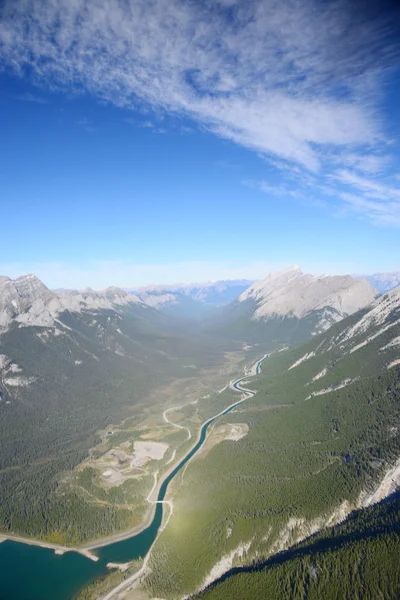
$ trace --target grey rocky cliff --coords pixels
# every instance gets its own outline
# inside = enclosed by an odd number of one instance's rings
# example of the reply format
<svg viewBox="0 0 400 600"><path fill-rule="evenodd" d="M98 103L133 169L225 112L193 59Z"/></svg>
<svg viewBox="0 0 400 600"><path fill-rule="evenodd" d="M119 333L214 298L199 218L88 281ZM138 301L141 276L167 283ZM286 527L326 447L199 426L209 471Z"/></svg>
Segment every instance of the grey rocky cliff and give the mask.
<svg viewBox="0 0 400 600"><path fill-rule="evenodd" d="M101 291L96 291L89 289L83 291L71 290L64 290L57 292L49 290L36 275L28 274L13 280L5 276L0 276L0 332L6 331L14 321L21 326L36 326L53 327L57 322L58 317L62 312L69 311L78 312L94 310L108 309L142 303L137 297L131 295L119 288L111 287Z"/></svg>
<svg viewBox="0 0 400 600"><path fill-rule="evenodd" d="M334 322L357 311L370 303L377 297L378 293L365 279L357 279L348 275L342 276L316 276L302 272L301 268L296 266L284 271L269 274L264 280L255 283L239 296L238 302L242 302L250 300L255 302L255 307L253 315L253 320L265 320L272 317L294 317L301 319L316 311L321 313L321 329L326 329Z"/></svg>

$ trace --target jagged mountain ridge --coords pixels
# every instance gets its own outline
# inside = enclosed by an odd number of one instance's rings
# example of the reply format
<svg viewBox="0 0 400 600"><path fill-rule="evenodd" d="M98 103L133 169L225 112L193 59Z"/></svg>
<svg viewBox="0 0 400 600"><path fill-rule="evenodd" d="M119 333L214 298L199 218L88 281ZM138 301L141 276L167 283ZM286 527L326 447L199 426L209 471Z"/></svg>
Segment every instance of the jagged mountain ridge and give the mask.
<svg viewBox="0 0 400 600"><path fill-rule="evenodd" d="M195 319L196 320L203 316L204 313L207 309L203 303L192 299L192 298L177 291L171 291L155 288L149 288L132 297L137 298L147 306L151 307L169 315L181 318Z"/></svg>
<svg viewBox="0 0 400 600"><path fill-rule="evenodd" d="M238 299L239 303L252 302L254 306L251 320L261 322L276 318L281 319L310 320L311 333L315 334L328 329L332 324L355 312L373 301L378 294L367 281L362 279L358 280L349 276L315 276L304 272L296 266L284 271L269 274L267 278L250 286Z"/></svg>
<svg viewBox="0 0 400 600"><path fill-rule="evenodd" d="M325 363L322 369L314 373L310 385L321 387L320 383L329 381L329 387L337 389L341 386L349 385L357 377L370 375L374 372L389 370L400 364L400 286L380 297L357 313L336 324L324 334L311 342L294 362L289 366L289 370L296 369L303 363L307 363L308 368L324 359ZM331 382L332 374L341 372L340 363L350 360L353 369L358 368L352 372L354 379L346 377L341 381Z"/></svg>
<svg viewBox="0 0 400 600"><path fill-rule="evenodd" d="M334 348L342 357L348 354L353 354L364 349L369 352L371 348L384 362L385 367L389 369L400 364L400 286L375 300L354 316L354 321L350 318L339 324L338 329L332 328L318 347L318 353L328 352Z"/></svg>
<svg viewBox="0 0 400 600"><path fill-rule="evenodd" d="M367 305L379 295L365 279L357 279L350 276L316 276L302 272L301 268L296 266L279 272L271 273L264 279L253 284L246 290L219 316L220 324L215 321L214 325L227 335L253 342L270 341L296 342L305 340L327 329L333 324Z"/></svg>
<svg viewBox="0 0 400 600"><path fill-rule="evenodd" d="M395 272L377 273L370 275L364 275L363 277L369 281L373 287L381 293L385 293L391 290L400 285L400 271Z"/></svg>
<svg viewBox="0 0 400 600"><path fill-rule="evenodd" d="M284 271L269 274L267 278L250 286L239 298L239 302L251 299L257 303L257 307L254 313L254 319L260 319L274 315L284 316L291 315L301 319L311 311L323 309L328 307L333 309L343 316L354 313L360 308L373 300L377 294L367 281L354 279L350 276L315 276L302 272L301 267L296 266Z"/></svg>
<svg viewBox="0 0 400 600"><path fill-rule="evenodd" d="M60 314L66 311L81 312L85 310L111 309L118 307L136 304L144 304L135 296L129 294L120 288L110 287L101 291L95 291L89 288L82 291L72 290L62 290L58 292L52 291L45 286L38 277L30 273L13 280L4 276L0 278L0 332L6 330L14 321L23 326L42 326L51 327L55 325Z"/></svg>
<svg viewBox="0 0 400 600"><path fill-rule="evenodd" d="M99 443L98 430L148 410L159 398L154 389L177 379L186 379L205 369L213 369L223 363L224 349L203 336L190 333L176 320L144 304L136 298L117 288L109 288L98 293L92 290L51 292L36 276L25 276L14 281L7 278L0 279L0 288L2 327L0 338L0 437L2 441L0 457L2 500L0 508L0 530L47 536L58 527L60 514L63 526L81 531L86 510L94 508L75 496L57 496L57 483L61 473L71 470L86 457L90 449ZM113 506L95 507L100 523L115 517Z"/></svg>
<svg viewBox="0 0 400 600"><path fill-rule="evenodd" d="M214 307L227 305L234 300L246 289L253 283L253 280L222 280L211 282L183 284L159 285L152 285L136 289L128 290L132 293L136 294L142 301L161 310L165 309L171 306L180 304L187 308L189 308L201 310L201 305L209 307Z"/></svg>

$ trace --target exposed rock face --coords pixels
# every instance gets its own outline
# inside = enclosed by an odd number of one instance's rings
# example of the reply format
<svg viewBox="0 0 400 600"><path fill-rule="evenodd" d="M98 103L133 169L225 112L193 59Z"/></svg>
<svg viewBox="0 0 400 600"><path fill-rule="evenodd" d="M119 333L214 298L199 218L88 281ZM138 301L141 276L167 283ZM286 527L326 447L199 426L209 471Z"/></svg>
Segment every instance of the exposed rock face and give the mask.
<svg viewBox="0 0 400 600"><path fill-rule="evenodd" d="M29 274L13 280L5 276L0 277L0 332L7 330L13 321L23 326L38 326L53 327L58 315L67 310L78 312L85 310L110 309L119 306L141 303L140 299L118 288L111 287L99 292L89 289L80 292L75 290L64 290L58 293L49 290L35 275Z"/></svg>
<svg viewBox="0 0 400 600"><path fill-rule="evenodd" d="M400 323L400 286L380 297L372 303L369 309L357 323L345 329L339 339L342 348L346 345L353 345L349 353L353 353L388 332L388 336L392 334ZM398 346L398 341L397 337L393 337L390 341L386 341L386 345L380 349L385 350L389 348Z"/></svg>
<svg viewBox="0 0 400 600"><path fill-rule="evenodd" d="M368 305L360 314L351 319L343 321L339 329L328 330L316 348L308 351L297 359L288 369L300 368L304 361L313 362L316 357L320 366L320 356L334 352L334 356L327 358L327 364L322 370L318 370L307 385L313 384L320 380L325 381L325 377L332 371L333 365L337 365L348 356L358 352L363 349L364 355L362 365L365 366L367 360L376 361L377 356L387 370L399 363L400 334L400 286L381 296ZM335 383L336 389L357 380L358 377L342 378ZM325 393L326 389L320 390ZM352 375L357 374L355 370Z"/></svg>
<svg viewBox="0 0 400 600"><path fill-rule="evenodd" d="M257 320L266 320L273 317L295 317L299 319L304 318L317 310L320 315L320 329L325 330L333 323L355 312L373 301L379 293L364 279L356 279L350 276L315 276L303 273L298 266L283 271L269 274L266 279L255 283L239 296L238 302L252 301L256 303L252 319Z"/></svg>
<svg viewBox="0 0 400 600"><path fill-rule="evenodd" d="M14 281L6 277L0 277L0 311L7 310L16 313L20 313L39 299L48 302L55 296L35 275L30 274L18 278Z"/></svg>
<svg viewBox="0 0 400 600"><path fill-rule="evenodd" d="M132 304L143 304L139 298L131 295L119 288L115 287L110 287L100 291L96 291L90 288L81 291L73 290L64 290L59 293L59 298L63 305L65 310L81 311L82 310L109 309L118 306L122 306Z"/></svg>
<svg viewBox="0 0 400 600"><path fill-rule="evenodd" d="M14 280L5 277L1 277L0 282L0 329L6 329L13 320L18 318L29 319L28 312L36 313L46 311L46 306L56 299L56 295L47 288L35 275L29 274Z"/></svg>
<svg viewBox="0 0 400 600"><path fill-rule="evenodd" d="M138 298L146 304L154 308L158 309L162 309L171 305L175 305L179 303L180 299L178 294L172 292L162 291L145 290L145 291L140 292Z"/></svg>

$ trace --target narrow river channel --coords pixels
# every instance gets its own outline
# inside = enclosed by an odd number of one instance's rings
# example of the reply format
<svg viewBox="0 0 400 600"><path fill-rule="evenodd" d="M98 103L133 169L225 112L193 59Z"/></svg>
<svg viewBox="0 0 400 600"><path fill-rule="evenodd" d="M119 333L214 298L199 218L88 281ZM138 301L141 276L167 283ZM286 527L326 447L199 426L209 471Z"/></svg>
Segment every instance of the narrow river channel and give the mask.
<svg viewBox="0 0 400 600"><path fill-rule="evenodd" d="M162 483L157 498L156 508L153 519L148 527L133 537L99 548L94 552L100 557L96 563L75 552L68 552L62 555L56 555L53 550L8 540L0 544L0 600L61 600L72 600L81 588L108 572L107 563L123 563L143 557L147 554L155 540L162 522L164 505L163 503L169 483L201 447L205 440L208 428L218 418L229 413L245 400L240 400L207 421L202 427L198 441ZM235 381L233 386L237 391L247 393L247 398L255 394L239 385L242 381L248 379L248 375ZM257 375L260 371L261 363L269 356L267 355L258 361L255 371Z"/></svg>

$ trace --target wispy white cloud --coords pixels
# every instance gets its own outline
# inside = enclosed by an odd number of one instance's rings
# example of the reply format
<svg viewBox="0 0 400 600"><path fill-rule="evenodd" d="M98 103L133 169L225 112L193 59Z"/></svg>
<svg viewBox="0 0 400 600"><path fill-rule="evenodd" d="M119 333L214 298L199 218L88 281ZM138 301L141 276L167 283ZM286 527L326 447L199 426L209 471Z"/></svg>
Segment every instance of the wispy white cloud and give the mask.
<svg viewBox="0 0 400 600"><path fill-rule="evenodd" d="M288 198L290 197L298 199L304 198L304 194L297 188L291 187L285 183L281 183L277 185L273 185L267 181L261 180L260 181L254 180L245 180L241 183L251 188L257 189L262 192L274 197L281 197Z"/></svg>
<svg viewBox="0 0 400 600"><path fill-rule="evenodd" d="M243 181L243 184L265 193L270 197L288 199L293 198L308 205L329 210L335 216L346 216L350 214L356 214L378 225L395 226L400 226L400 187L394 177L394 184L389 185L376 180L362 176L351 170L340 170L333 173L328 179L327 183L322 183L316 178L308 177L300 183L302 177L297 177L296 185L293 185L293 178L286 183L280 183L274 186L267 181Z"/></svg>
<svg viewBox="0 0 400 600"><path fill-rule="evenodd" d="M387 164L384 119L379 109L383 89L391 67L397 64L399 55L398 36L393 35L397 15L381 9L378 0L332 0L326 3L315 0L206 0L200 3L181 0L130 0L111 2L107 0L5 0L0 9L0 56L5 66L23 75L28 67L38 84L77 93L85 89L102 100L144 112L150 107L158 114L163 112L190 117L216 134L271 158L284 175L310 186L316 183L306 172L324 177L339 169L352 169L355 174L380 174Z"/></svg>
<svg viewBox="0 0 400 600"><path fill-rule="evenodd" d="M140 120L129 117L125 119L125 123L126 122L133 126L152 130L153 133L162 134L167 133L167 130L165 128L161 127L152 121L150 120Z"/></svg>
<svg viewBox="0 0 400 600"><path fill-rule="evenodd" d="M332 159L333 164L339 164L356 170L363 174L378 174L384 171L390 160L388 156L379 156L372 154L364 153L364 154L352 152L342 152L340 156Z"/></svg>
<svg viewBox="0 0 400 600"><path fill-rule="evenodd" d="M339 196L346 204L348 208L365 216L375 223L385 225L392 225L396 226L400 225L400 188L395 179L395 184L391 185L374 179L363 177L353 172L346 170L341 170L335 174L335 179L345 186L345 191L340 191Z"/></svg>
<svg viewBox="0 0 400 600"><path fill-rule="evenodd" d="M214 132L247 147L300 163L312 170L318 169L322 160L318 145L355 146L375 143L381 135L371 93L366 95L381 76L376 67L380 60L390 60L390 53L382 41L389 24L382 18L375 21L357 13L356 4L338 0L329 3L289 0L258 0L246 2L214 2L194 3L181 0L140 0L121 2L78 0L11 0L4 3L0 28L1 54L6 63L21 73L29 63L38 80L78 90L82 86L106 100L124 106L136 106L143 101L158 108L187 114L204 123Z"/></svg>
<svg viewBox="0 0 400 600"><path fill-rule="evenodd" d="M94 133L97 129L97 128L93 121L87 117L82 117L82 118L76 121L76 124L83 128L86 132L90 133Z"/></svg>
<svg viewBox="0 0 400 600"><path fill-rule="evenodd" d="M359 192L363 192L366 196L382 200L396 200L400 201L400 188L382 183L368 178L362 177L357 174L350 171L343 170L338 172L335 176L338 181L351 186L359 190Z"/></svg>
<svg viewBox="0 0 400 600"><path fill-rule="evenodd" d="M359 196L353 193L341 192L340 196L352 211L356 212L368 217L372 221L378 224L387 225L400 225L400 201L392 201L384 203Z"/></svg>
<svg viewBox="0 0 400 600"><path fill-rule="evenodd" d="M32 93L27 92L19 95L14 95L13 98L17 100L25 102L29 102L39 104L47 104L47 100L39 96L31 94Z"/></svg>

